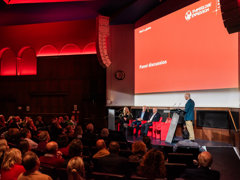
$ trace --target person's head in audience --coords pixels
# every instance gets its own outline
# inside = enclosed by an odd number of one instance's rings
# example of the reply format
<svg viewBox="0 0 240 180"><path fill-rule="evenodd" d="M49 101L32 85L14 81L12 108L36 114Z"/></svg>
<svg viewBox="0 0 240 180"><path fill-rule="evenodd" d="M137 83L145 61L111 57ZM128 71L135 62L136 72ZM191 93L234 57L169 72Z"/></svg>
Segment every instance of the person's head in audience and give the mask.
<svg viewBox="0 0 240 180"><path fill-rule="evenodd" d="M6 124L4 115L1 114L0 117L0 127L5 127Z"/></svg>
<svg viewBox="0 0 240 180"><path fill-rule="evenodd" d="M93 133L94 131L94 125L92 123L88 123L90 124L87 124L86 129L88 133Z"/></svg>
<svg viewBox="0 0 240 180"><path fill-rule="evenodd" d="M76 138L82 138L83 132L82 127L79 125L75 128L74 135Z"/></svg>
<svg viewBox="0 0 240 180"><path fill-rule="evenodd" d="M61 148L66 147L69 143L69 139L67 135L66 134L62 134L58 136L57 141L59 148Z"/></svg>
<svg viewBox="0 0 240 180"><path fill-rule="evenodd" d="M143 142L146 144L147 150L153 149L152 148L151 140L148 136L144 136L143 138Z"/></svg>
<svg viewBox="0 0 240 180"><path fill-rule="evenodd" d="M18 147L22 154L23 157L25 153L31 150L29 144L27 140L21 140L19 143Z"/></svg>
<svg viewBox="0 0 240 180"><path fill-rule="evenodd" d="M212 164L213 160L211 153L210 153L206 151L203 152L198 155L198 161L199 167L201 167L210 168Z"/></svg>
<svg viewBox="0 0 240 180"><path fill-rule="evenodd" d="M64 121L67 122L69 121L69 116L65 115L64 117Z"/></svg>
<svg viewBox="0 0 240 180"><path fill-rule="evenodd" d="M70 159L67 166L68 180L80 180L84 179L85 175L85 172L84 163L81 157L72 157L74 158Z"/></svg>
<svg viewBox="0 0 240 180"><path fill-rule="evenodd" d="M38 157L34 152L30 151L28 153L27 151L23 157L22 164L24 167L26 171L25 175L26 174L30 174L33 173L33 172L38 170L40 166L40 162Z"/></svg>
<svg viewBox="0 0 240 180"><path fill-rule="evenodd" d="M64 122L64 119L61 115L58 119L58 123L60 123L60 124Z"/></svg>
<svg viewBox="0 0 240 180"><path fill-rule="evenodd" d="M9 147L7 143L6 139L0 139L0 166L2 163L5 152L9 149Z"/></svg>
<svg viewBox="0 0 240 180"><path fill-rule="evenodd" d="M4 155L4 156L1 168L6 171L11 169L15 164L21 164L22 162L22 155L20 150L15 148L11 148L11 149L6 151Z"/></svg>
<svg viewBox="0 0 240 180"><path fill-rule="evenodd" d="M15 128L9 128L7 133L6 136L6 140L9 142L16 144L18 143L20 136L19 129Z"/></svg>
<svg viewBox="0 0 240 180"><path fill-rule="evenodd" d="M142 141L137 141L133 143L132 146L132 153L135 154L139 154L143 155L147 152L147 148L145 143Z"/></svg>
<svg viewBox="0 0 240 180"><path fill-rule="evenodd" d="M20 135L24 138L28 138L31 139L31 133L29 129L25 128L23 129L22 129L20 133L22 134Z"/></svg>
<svg viewBox="0 0 240 180"><path fill-rule="evenodd" d="M110 154L118 154L120 150L120 146L118 142L114 141L110 142L109 146L109 150Z"/></svg>
<svg viewBox="0 0 240 180"><path fill-rule="evenodd" d="M164 160L164 156L162 152L156 149L151 149L153 150L148 151L144 156L141 163L140 162L139 172L138 172L141 176L149 178L165 178L166 176L166 169Z"/></svg>
<svg viewBox="0 0 240 180"><path fill-rule="evenodd" d="M48 132L49 131L41 131L39 134L39 141L42 142L49 142L50 138L50 136Z"/></svg>
<svg viewBox="0 0 240 180"><path fill-rule="evenodd" d="M101 137L103 138L107 138L109 134L109 130L107 128L103 128L101 131Z"/></svg>
<svg viewBox="0 0 240 180"><path fill-rule="evenodd" d="M75 156L82 156L83 147L82 143L80 139L74 139L69 145L69 157L71 158Z"/></svg>
<svg viewBox="0 0 240 180"><path fill-rule="evenodd" d="M98 150L105 149L106 147L105 141L102 139L98 139L96 143L96 146Z"/></svg>
<svg viewBox="0 0 240 180"><path fill-rule="evenodd" d="M56 155L58 150L58 144L56 142L52 141L48 143L47 143L46 147L46 151L49 155L50 154Z"/></svg>
<svg viewBox="0 0 240 180"><path fill-rule="evenodd" d="M190 98L190 93L185 93L184 98L185 96L185 100L191 99Z"/></svg>

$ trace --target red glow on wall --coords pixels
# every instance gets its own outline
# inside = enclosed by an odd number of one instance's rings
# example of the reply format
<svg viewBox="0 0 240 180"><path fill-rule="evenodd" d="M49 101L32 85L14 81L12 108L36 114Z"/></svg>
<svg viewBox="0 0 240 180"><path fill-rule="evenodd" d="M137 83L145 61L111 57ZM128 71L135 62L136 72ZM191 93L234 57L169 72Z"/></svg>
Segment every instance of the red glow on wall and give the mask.
<svg viewBox="0 0 240 180"><path fill-rule="evenodd" d="M8 48L3 48L0 52L0 75L3 76L12 76L16 75L16 70L17 58L15 54L11 49L7 47Z"/></svg>
<svg viewBox="0 0 240 180"><path fill-rule="evenodd" d="M91 0L5 0L3 1L7 4L22 4L37 3L49 3L64 2L69 2L84 1L93 1Z"/></svg>
<svg viewBox="0 0 240 180"><path fill-rule="evenodd" d="M78 45L72 43L64 45L60 52L60 55L67 55L72 54L70 55L81 54L82 52L82 51L78 46Z"/></svg>
<svg viewBox="0 0 240 180"><path fill-rule="evenodd" d="M37 73L37 62L35 50L30 47L24 47L19 51L18 55L17 68L17 75L36 75Z"/></svg>
<svg viewBox="0 0 240 180"><path fill-rule="evenodd" d="M94 42L90 43L88 43L84 48L82 54L96 54L96 43Z"/></svg>
<svg viewBox="0 0 240 180"><path fill-rule="evenodd" d="M58 56L59 54L59 53L56 47L52 45L48 44L48 45L43 46L39 51L37 54L38 57L45 56Z"/></svg>

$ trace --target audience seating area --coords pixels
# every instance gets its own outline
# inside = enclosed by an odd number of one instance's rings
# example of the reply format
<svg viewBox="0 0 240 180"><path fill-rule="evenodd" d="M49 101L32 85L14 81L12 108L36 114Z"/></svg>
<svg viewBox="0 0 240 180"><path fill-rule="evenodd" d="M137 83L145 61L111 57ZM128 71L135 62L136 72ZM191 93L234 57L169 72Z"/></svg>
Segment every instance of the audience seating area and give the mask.
<svg viewBox="0 0 240 180"><path fill-rule="evenodd" d="M68 179L67 166L69 160L74 156L78 156L82 158L85 166L85 179L97 180L100 179L149 179L144 177L140 177L137 172L140 165L140 161L135 162L129 161L124 168L128 169L125 174L120 174L98 171L98 159L94 159L93 155L100 150L96 145L96 141L99 139L103 139L108 149L108 145L113 141L118 142L120 148L117 156L127 159L131 156L134 155L132 147L132 143L127 142L125 137L121 132L115 131L108 131L107 136L103 136L102 132L95 131L93 125L87 125L85 129L78 133L76 131L81 126L73 122L69 124L70 120L58 121L63 118L58 118L57 120L53 120L52 124L42 126L40 131L35 125L36 121L31 121L35 123L28 126L27 125L13 122L5 122L5 127L5 131L1 134L1 138L6 138L9 148L19 148L18 142L27 138L20 135L24 128L30 129L32 136L27 137L39 144L40 140L40 134L44 128L49 133L51 141L56 141L58 144L59 150L62 150L61 158L65 161L63 167L56 167L50 164L41 162L39 171L50 176L55 180L59 180ZM167 174L166 179L172 179L180 177L185 168L197 168L193 163L199 153L199 150L186 147L182 148L178 148L178 152L173 152L173 146L156 146L155 148L163 152L165 159L165 165ZM153 123L152 130L151 128L153 138L158 138L158 130L163 131L163 122ZM45 156L48 151L47 148L49 138L46 142L46 150L32 149L29 148L27 151L32 151L36 153L38 157ZM81 143L78 148L76 144L72 145L72 143L77 139ZM16 133L10 134L12 128L15 128ZM63 141L66 137L66 142Z"/></svg>

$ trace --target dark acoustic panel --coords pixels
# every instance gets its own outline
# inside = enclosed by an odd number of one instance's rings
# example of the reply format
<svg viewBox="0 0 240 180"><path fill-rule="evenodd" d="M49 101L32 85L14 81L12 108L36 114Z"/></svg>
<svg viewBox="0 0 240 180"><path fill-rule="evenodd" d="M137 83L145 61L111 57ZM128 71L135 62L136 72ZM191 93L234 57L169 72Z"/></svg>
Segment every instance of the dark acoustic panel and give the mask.
<svg viewBox="0 0 240 180"><path fill-rule="evenodd" d="M240 28L240 2L237 0L220 0L220 3L222 14L224 24L230 34L232 33L239 32Z"/></svg>

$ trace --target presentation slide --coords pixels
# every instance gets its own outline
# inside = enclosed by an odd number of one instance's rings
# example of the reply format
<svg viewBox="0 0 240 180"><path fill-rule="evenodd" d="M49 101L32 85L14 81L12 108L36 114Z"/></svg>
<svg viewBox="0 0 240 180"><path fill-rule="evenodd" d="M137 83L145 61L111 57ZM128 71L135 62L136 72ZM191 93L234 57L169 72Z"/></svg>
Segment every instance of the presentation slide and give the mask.
<svg viewBox="0 0 240 180"><path fill-rule="evenodd" d="M219 0L201 0L193 4L154 21L145 25L135 29L135 94L184 91L213 89L238 88L238 33L229 34L224 26L221 15L220 4Z"/></svg>

